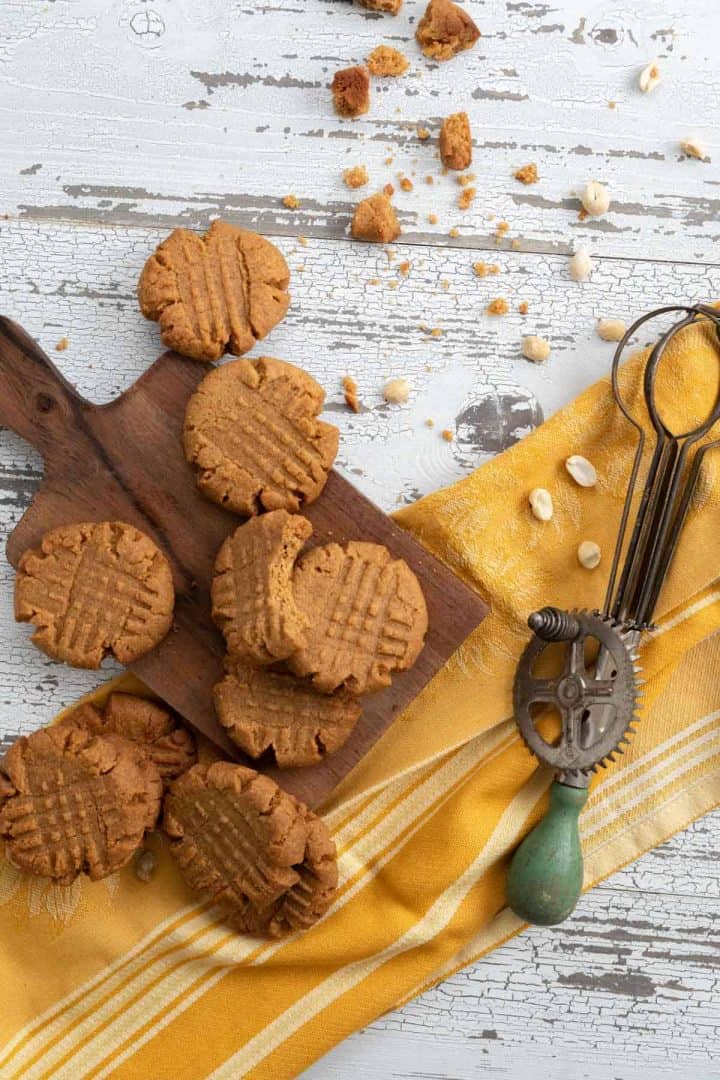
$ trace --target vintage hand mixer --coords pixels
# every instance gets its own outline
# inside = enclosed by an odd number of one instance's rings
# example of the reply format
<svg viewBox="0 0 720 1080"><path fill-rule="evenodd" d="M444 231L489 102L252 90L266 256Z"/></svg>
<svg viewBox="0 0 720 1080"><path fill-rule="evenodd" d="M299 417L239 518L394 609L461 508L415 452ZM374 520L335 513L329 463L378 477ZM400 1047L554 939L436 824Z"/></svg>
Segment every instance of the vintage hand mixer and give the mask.
<svg viewBox="0 0 720 1080"><path fill-rule="evenodd" d="M720 390L706 419L693 429L674 435L660 417L656 402L656 375L669 341L701 316L711 320L720 339L720 311L703 305L660 308L635 321L617 346L612 367L612 389L617 406L639 435L624 504L603 610L571 612L548 606L531 614L527 622L534 634L520 659L514 685L514 715L524 741L539 760L555 769L547 815L524 840L512 859L507 882L507 904L524 920L544 926L560 923L575 909L584 877L577 818L587 799L589 782L595 770L622 752L637 716L641 683L637 649L643 633L651 629L653 613L674 556L707 452L720 444L720 440L701 442L720 418ZM630 339L652 318L678 312L685 314L660 337L646 359L643 382L644 399L655 440L641 492L639 483L647 443L646 433L622 397L618 374L621 358ZM562 650L560 673L550 679L534 674L540 657L551 645ZM553 707L561 720L559 737L547 740L539 729L543 708ZM590 664L585 646L589 638L598 648L596 659ZM625 539L634 513L632 528L622 564Z"/></svg>

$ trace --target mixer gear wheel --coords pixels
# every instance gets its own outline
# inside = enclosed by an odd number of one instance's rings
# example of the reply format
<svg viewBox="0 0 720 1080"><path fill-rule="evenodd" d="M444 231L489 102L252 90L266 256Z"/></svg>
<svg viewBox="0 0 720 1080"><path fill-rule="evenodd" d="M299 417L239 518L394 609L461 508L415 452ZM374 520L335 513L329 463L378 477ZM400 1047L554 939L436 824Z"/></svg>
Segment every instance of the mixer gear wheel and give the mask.
<svg viewBox="0 0 720 1080"><path fill-rule="evenodd" d="M620 754L635 721L641 683L636 648L638 633L633 627L620 626L603 613L583 611L564 612L554 608L545 608L530 617L529 624L536 631L520 658L514 685L515 717L523 740L538 759L560 773L559 779L574 786L587 786L591 772ZM541 735L531 710L533 704L554 707L561 716L562 726L560 737L551 744ZM558 642L566 647L562 673L550 679L534 675L537 660L545 650ZM586 668L585 641L595 639L599 644L598 662Z"/></svg>

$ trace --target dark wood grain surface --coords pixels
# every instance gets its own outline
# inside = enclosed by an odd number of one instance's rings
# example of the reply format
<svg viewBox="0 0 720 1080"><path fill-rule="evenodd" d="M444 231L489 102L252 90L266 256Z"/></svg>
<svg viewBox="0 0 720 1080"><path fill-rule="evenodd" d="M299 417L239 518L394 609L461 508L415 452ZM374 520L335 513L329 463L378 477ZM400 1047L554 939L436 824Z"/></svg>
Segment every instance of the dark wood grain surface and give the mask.
<svg viewBox="0 0 720 1080"><path fill-rule="evenodd" d="M183 453L181 435L186 402L208 370L206 366L171 352L163 354L119 399L99 407L81 398L32 339L16 324L0 317L0 424L16 431L42 454L44 476L30 506L7 540L7 556L15 567L24 549L37 545L45 532L61 524L77 521L123 520L149 533L170 560L177 592L173 630L159 646L131 666L135 674L226 753L242 759L217 722L212 705L212 687L222 674L223 639L211 621L209 589L215 555L224 538L237 527L239 518L201 497ZM404 558L420 579L428 606L429 626L426 644L414 668L395 677L392 686L365 699L362 717L347 744L316 767L283 771L267 768L284 786L313 806L323 800L487 614L484 601L335 471L320 498L307 512L315 531L311 542L356 538L385 544L395 556Z"/></svg>

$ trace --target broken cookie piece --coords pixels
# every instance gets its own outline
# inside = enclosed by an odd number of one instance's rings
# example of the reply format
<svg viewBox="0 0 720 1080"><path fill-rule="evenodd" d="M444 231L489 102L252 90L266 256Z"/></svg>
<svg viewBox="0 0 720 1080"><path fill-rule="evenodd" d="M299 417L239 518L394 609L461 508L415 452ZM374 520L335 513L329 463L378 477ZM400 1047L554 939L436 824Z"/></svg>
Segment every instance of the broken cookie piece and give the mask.
<svg viewBox="0 0 720 1080"><path fill-rule="evenodd" d="M482 35L468 13L450 0L430 0L416 31L416 38L425 56L434 60L443 61L449 60L459 52L471 48Z"/></svg>
<svg viewBox="0 0 720 1080"><path fill-rule="evenodd" d="M356 65L336 72L333 79L332 88L333 104L338 114L345 117L356 118L368 112L370 103L370 80L368 71L364 66Z"/></svg>
<svg viewBox="0 0 720 1080"><path fill-rule="evenodd" d="M353 238L369 242L382 243L388 243L397 239L401 232L400 226L390 199L385 193L378 193L363 200L356 208L351 227L351 234Z"/></svg>
<svg viewBox="0 0 720 1080"><path fill-rule="evenodd" d="M468 168L472 160L472 139L469 118L466 112L458 112L447 117L442 124L439 141L441 160L446 169L461 170Z"/></svg>
<svg viewBox="0 0 720 1080"><path fill-rule="evenodd" d="M267 665L286 658L305 644L309 620L295 603L291 580L296 557L313 531L309 520L280 509L249 520L224 541L216 559L211 590L213 619L225 638L230 657L247 661L255 665Z"/></svg>
<svg viewBox="0 0 720 1080"><path fill-rule="evenodd" d="M397 77L402 75L409 69L409 63L404 54L394 47L379 44L370 54L367 61L369 70L373 76L384 77Z"/></svg>

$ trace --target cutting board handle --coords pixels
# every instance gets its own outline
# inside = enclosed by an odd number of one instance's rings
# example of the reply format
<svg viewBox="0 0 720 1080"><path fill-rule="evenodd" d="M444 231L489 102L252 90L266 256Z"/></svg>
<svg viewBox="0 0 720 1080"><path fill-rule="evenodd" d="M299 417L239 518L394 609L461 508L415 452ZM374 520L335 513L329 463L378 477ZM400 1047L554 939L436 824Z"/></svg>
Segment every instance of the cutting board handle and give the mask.
<svg viewBox="0 0 720 1080"><path fill-rule="evenodd" d="M0 315L0 425L11 429L35 447L46 460L50 448L61 440L67 442L69 436L77 429L84 402L73 386L65 379L34 340L13 320Z"/></svg>

